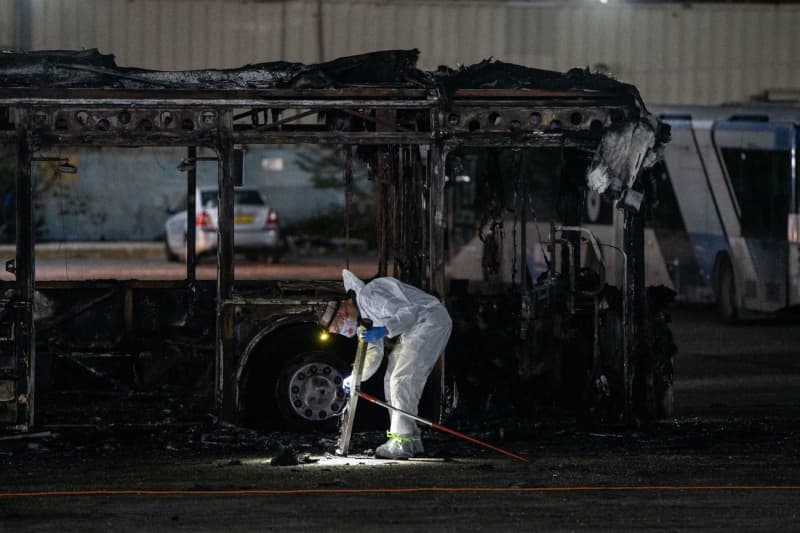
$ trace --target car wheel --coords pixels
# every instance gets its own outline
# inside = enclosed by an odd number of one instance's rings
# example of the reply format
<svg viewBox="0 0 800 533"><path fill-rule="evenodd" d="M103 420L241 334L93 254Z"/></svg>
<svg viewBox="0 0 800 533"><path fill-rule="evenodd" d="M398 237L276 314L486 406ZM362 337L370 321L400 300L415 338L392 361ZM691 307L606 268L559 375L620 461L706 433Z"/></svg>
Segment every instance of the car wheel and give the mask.
<svg viewBox="0 0 800 533"><path fill-rule="evenodd" d="M180 259L178 255L173 253L170 247L166 236L165 235L164 248L165 257L168 262L179 262Z"/></svg>
<svg viewBox="0 0 800 533"><path fill-rule="evenodd" d="M738 318L739 313L738 309L734 274L731 265L726 261L721 264L719 271L718 292L717 296L718 310L720 317L727 322L735 322Z"/></svg>
<svg viewBox="0 0 800 533"><path fill-rule="evenodd" d="M279 372L274 391L275 401L284 421L291 427L298 429L310 429L329 430L335 428L346 402L346 397L341 384L347 372L347 366L333 354L323 351L312 351L297 354L286 361Z"/></svg>
<svg viewBox="0 0 800 533"><path fill-rule="evenodd" d="M657 419L671 418L674 414L674 356L677 350L673 334L669 327L668 320L663 320L663 313L660 318L653 321L652 329L653 333L653 348L654 362L653 373L655 412Z"/></svg>

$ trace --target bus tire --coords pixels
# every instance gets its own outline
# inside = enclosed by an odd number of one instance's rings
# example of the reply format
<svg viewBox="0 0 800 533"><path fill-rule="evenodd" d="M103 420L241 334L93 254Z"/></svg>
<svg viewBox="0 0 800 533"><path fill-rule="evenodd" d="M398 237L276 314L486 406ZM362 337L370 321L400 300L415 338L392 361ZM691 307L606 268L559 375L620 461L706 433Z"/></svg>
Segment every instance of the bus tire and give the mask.
<svg viewBox="0 0 800 533"><path fill-rule="evenodd" d="M347 361L355 351L355 341L336 335L324 341L319 338L319 326L313 323L302 322L277 328L261 339L250 355L241 376L239 386L242 394L241 417L243 426L263 431L290 430L332 431L336 428L343 405L341 383L350 372L350 365Z"/></svg>
<svg viewBox="0 0 800 533"><path fill-rule="evenodd" d="M314 350L295 354L286 360L279 372L274 387L274 399L283 420L290 429L305 431L332 431L336 429L341 414L346 404L346 397L341 383L349 373L349 367L333 353L323 350ZM311 394L312 389L316 394Z"/></svg>
<svg viewBox="0 0 800 533"><path fill-rule="evenodd" d="M727 322L735 322L738 318L739 312L738 308L734 273L729 261L725 260L720 264L719 270L717 302L719 315L721 319Z"/></svg>

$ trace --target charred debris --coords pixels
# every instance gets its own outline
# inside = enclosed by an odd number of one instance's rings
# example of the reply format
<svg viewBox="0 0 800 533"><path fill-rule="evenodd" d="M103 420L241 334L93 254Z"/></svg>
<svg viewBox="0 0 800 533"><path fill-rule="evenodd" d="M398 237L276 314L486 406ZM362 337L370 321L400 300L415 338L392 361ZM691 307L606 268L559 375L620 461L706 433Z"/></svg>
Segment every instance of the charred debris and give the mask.
<svg viewBox="0 0 800 533"><path fill-rule="evenodd" d="M44 427L135 415L131 423L150 424L210 411L220 420L260 429L331 426L342 409L341 377L347 373L355 347L343 338L320 345L315 317L326 300L342 291L340 281L236 281L233 268L233 191L237 180L235 151L239 145L307 144L340 148L346 185L354 157L368 162L377 206L378 259L375 274L392 274L443 297L454 316L455 329L449 348L428 388L427 417L497 413L525 417L546 409L569 410L594 423L628 423L669 414L671 407L671 361L674 351L664 308L671 296L666 289L645 289L643 241L649 173L670 133L646 109L635 87L580 68L561 74L491 60L456 69L418 70L416 50L382 51L311 65L278 61L234 69L166 72L119 67L112 56L89 50L0 53L0 143L16 148L17 256L5 259L16 281L3 283L0 318L0 424L5 430L27 432ZM185 281L114 280L61 282L35 280L31 160L51 155L57 147L160 146L185 147L188 160L196 158L198 148L212 149L218 158L220 219L216 282L197 281L194 235L188 232ZM614 242L600 242L585 226L589 196L615 220ZM445 276L445 267L459 255L457 247L477 232L479 245L470 267L478 276ZM470 195L459 194L458 176L470 176ZM192 169L186 175L190 199L197 183ZM189 220L194 220L196 205L188 203Z"/></svg>

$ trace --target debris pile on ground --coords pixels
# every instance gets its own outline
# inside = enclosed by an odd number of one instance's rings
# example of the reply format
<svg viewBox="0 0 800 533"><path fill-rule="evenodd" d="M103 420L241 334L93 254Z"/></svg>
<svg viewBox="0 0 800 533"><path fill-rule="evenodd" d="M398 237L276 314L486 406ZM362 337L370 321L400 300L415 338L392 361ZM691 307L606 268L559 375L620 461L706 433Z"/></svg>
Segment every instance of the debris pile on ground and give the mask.
<svg viewBox="0 0 800 533"><path fill-rule="evenodd" d="M170 461L177 457L212 460L218 467L240 466L244 458L255 457L271 466L301 467L333 458L337 434L276 432L264 433L227 424L216 424L211 416L203 424L177 425L153 430L108 426L102 429L73 428L0 438L0 464L8 465L60 461L67 465L89 460L104 460L117 462L144 457L154 461ZM678 454L700 449L724 454L734 450L751 449L754 453L778 446L786 453L800 453L796 419L730 417L725 419L685 419L651 424L634 431L625 430L598 432L585 428L573 419L547 419L526 425L492 425L489 420L470 427L470 434L493 444L511 449L534 460L538 455L557 448L566 457L629 452L641 453ZM426 451L420 457L448 461L471 459L485 460L501 457L488 450L440 432L424 430L422 436ZM373 455L375 447L386 439L383 431L354 432L351 442L350 464L359 464ZM493 468L480 462L474 468ZM566 459L562 468L569 469L571 464Z"/></svg>

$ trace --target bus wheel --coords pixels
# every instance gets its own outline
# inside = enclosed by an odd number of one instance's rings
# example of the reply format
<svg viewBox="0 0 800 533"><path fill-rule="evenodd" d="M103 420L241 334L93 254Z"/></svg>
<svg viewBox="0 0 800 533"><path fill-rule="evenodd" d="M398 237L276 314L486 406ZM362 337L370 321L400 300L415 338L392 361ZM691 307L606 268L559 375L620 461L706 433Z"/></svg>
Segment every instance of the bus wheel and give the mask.
<svg viewBox="0 0 800 533"><path fill-rule="evenodd" d="M344 405L342 381L350 372L348 359L355 350L355 341L341 336L332 336L324 341L319 338L319 326L310 322L279 327L261 341L251 354L240 379L242 422L244 426L264 431L289 430L311 430L328 431L335 430Z"/></svg>
<svg viewBox="0 0 800 533"><path fill-rule="evenodd" d="M737 320L738 316L738 312L736 294L735 279L731 265L726 261L721 264L719 272L718 292L717 296L718 310L720 316L724 321L733 322Z"/></svg>
<svg viewBox="0 0 800 533"><path fill-rule="evenodd" d="M274 391L276 404L284 420L292 428L302 430L335 430L340 415L345 406L346 398L342 383L348 372L347 366L336 356L326 351L316 350L294 355L282 366Z"/></svg>

